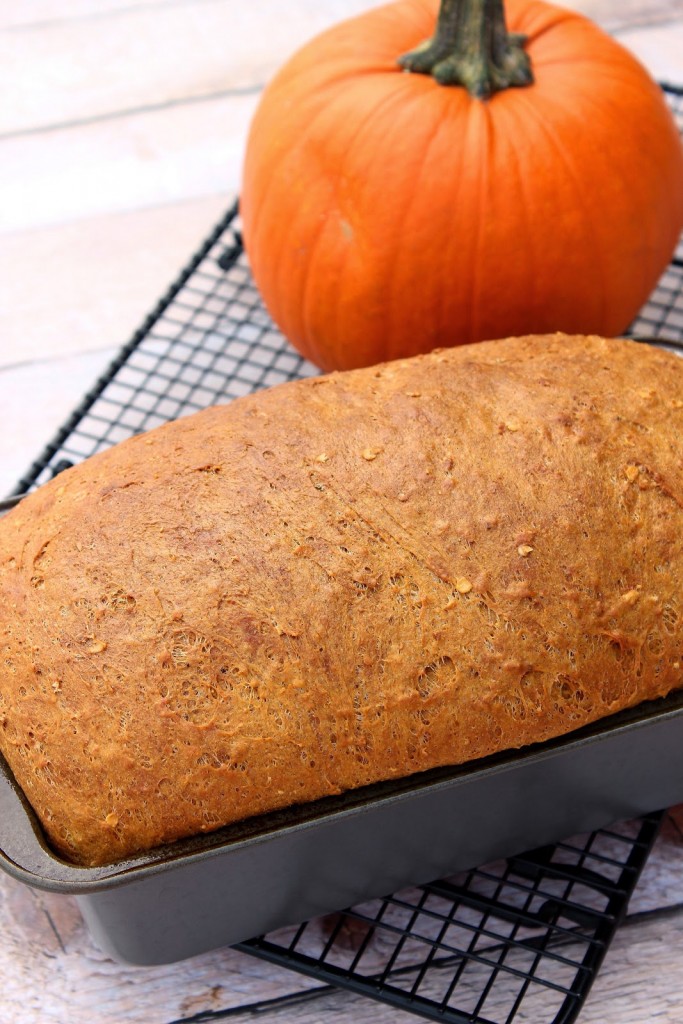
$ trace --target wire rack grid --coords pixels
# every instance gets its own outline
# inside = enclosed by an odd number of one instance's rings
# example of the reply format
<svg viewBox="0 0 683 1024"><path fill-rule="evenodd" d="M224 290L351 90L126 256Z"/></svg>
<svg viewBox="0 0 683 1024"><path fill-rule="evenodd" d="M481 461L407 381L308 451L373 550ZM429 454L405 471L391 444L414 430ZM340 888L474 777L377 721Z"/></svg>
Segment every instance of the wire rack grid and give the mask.
<svg viewBox="0 0 683 1024"><path fill-rule="evenodd" d="M456 1024L570 1024L577 1016L600 965L658 831L661 814L653 814L635 822L628 822L394 895L241 944L239 949L431 1019Z"/></svg>
<svg viewBox="0 0 683 1024"><path fill-rule="evenodd" d="M653 815L372 902L336 915L240 944L242 950L317 978L321 989L291 998L310 998L330 986L344 987L446 1024L567 1024L577 1017L655 838L661 814ZM294 352L272 323L259 298L242 249L236 207L229 210L157 306L15 488L22 494L72 465L132 435L216 403L223 403L263 387L315 374L318 370ZM671 264L629 331L633 335L683 342L683 239ZM666 86L665 93L683 133L683 89Z"/></svg>

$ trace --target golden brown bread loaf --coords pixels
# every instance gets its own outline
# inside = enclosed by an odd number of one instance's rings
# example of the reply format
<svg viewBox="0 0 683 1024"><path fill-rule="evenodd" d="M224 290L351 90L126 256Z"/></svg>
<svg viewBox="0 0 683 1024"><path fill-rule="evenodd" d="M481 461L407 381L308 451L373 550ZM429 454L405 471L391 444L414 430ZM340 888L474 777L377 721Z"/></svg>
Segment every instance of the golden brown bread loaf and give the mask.
<svg viewBox="0 0 683 1024"><path fill-rule="evenodd" d="M681 685L683 549L683 364L675 356L636 343L555 336L479 344L374 368L280 386L140 435L66 472L28 498L0 524L0 713L2 750L57 850L82 864L100 863L275 808L552 737Z"/></svg>

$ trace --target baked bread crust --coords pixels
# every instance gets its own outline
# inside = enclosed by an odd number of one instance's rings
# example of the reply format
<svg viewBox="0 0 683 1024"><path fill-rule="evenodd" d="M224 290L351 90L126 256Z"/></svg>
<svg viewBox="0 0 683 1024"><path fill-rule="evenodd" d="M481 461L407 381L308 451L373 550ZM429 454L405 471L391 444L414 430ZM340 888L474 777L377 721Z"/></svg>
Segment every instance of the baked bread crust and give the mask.
<svg viewBox="0 0 683 1024"><path fill-rule="evenodd" d="M557 335L482 343L366 369L282 385L139 435L58 476L0 521L0 746L57 851L80 864L100 864L266 811L432 767L456 763L553 737L683 684L680 596L683 579L683 469L679 432L683 416L683 363L669 353L637 343Z"/></svg>

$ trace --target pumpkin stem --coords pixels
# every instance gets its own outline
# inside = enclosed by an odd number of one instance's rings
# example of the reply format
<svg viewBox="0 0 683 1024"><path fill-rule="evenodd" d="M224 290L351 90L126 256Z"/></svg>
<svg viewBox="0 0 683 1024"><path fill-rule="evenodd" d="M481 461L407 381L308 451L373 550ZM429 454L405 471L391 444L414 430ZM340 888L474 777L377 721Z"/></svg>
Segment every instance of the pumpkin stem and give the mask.
<svg viewBox="0 0 683 1024"><path fill-rule="evenodd" d="M398 58L398 64L407 71L429 74L441 85L463 85L473 97L484 99L496 92L512 86L523 86L533 83L533 75L528 55L523 48L527 37L507 32L503 0L441 0L435 34L415 49Z"/></svg>

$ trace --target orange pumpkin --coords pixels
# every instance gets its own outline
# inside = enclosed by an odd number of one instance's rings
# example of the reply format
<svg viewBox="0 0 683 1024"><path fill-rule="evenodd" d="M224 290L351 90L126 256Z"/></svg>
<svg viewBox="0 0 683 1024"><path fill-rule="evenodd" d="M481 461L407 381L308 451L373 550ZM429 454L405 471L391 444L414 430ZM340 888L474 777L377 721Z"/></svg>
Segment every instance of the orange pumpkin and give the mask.
<svg viewBox="0 0 683 1024"><path fill-rule="evenodd" d="M298 350L324 369L349 368L475 340L557 330L610 336L623 332L647 298L671 256L683 226L683 147L658 85L626 50L584 17L535 0L508 0L507 19L511 32L524 34L535 81L529 86L505 89L482 101L461 87L438 84L432 75L404 72L396 59L435 32L437 0L400 0L334 27L298 51L266 89L251 125L244 169L241 208L245 246L257 286L275 322Z"/></svg>

